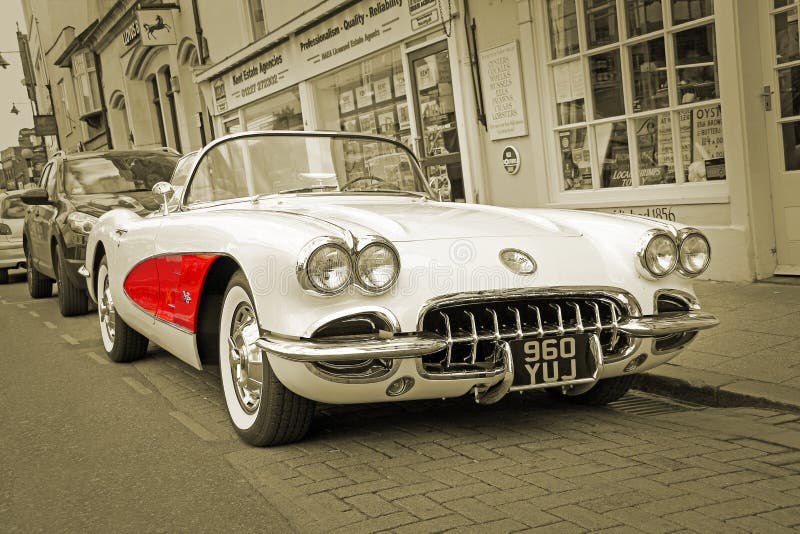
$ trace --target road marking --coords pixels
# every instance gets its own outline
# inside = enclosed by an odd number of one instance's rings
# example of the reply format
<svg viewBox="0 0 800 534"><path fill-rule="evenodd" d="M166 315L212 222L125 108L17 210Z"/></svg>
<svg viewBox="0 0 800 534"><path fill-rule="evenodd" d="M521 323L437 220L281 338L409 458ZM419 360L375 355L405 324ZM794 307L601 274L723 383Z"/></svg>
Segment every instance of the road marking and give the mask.
<svg viewBox="0 0 800 534"><path fill-rule="evenodd" d="M3 299L2 298L2 302L1 300L0 303L1 301L3 305L5 305L9 304L7 300Z"/></svg>
<svg viewBox="0 0 800 534"><path fill-rule="evenodd" d="M143 395L147 395L152 393L152 391L146 387L140 382L133 378L129 377L122 377L122 380L138 393Z"/></svg>
<svg viewBox="0 0 800 534"><path fill-rule="evenodd" d="M77 345L81 343L80 342L74 338L67 334L60 335L64 340L73 345Z"/></svg>
<svg viewBox="0 0 800 534"><path fill-rule="evenodd" d="M29 314L34 317L38 317L40 316L37 312L33 311L29 311Z"/></svg>
<svg viewBox="0 0 800 534"><path fill-rule="evenodd" d="M109 360L98 355L97 353L93 352L89 352L85 354L98 364L104 365L108 364Z"/></svg>
<svg viewBox="0 0 800 534"><path fill-rule="evenodd" d="M26 308L25 304L21 303L18 303L17 306L19 308L24 309Z"/></svg>
<svg viewBox="0 0 800 534"><path fill-rule="evenodd" d="M48 328L52 329L56 329L57 327L58 326L49 321L44 321L45 326Z"/></svg>
<svg viewBox="0 0 800 534"><path fill-rule="evenodd" d="M216 436L209 431L204 427L182 412L174 411L169 414L176 419L201 439L205 441L213 441L217 439Z"/></svg>

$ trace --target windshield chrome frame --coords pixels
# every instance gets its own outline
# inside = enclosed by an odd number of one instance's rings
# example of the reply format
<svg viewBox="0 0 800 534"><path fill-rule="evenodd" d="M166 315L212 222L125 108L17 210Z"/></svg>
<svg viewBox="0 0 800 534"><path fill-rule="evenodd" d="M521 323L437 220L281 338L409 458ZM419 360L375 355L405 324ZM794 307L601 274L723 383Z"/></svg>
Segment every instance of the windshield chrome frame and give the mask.
<svg viewBox="0 0 800 534"><path fill-rule="evenodd" d="M253 137L269 137L273 136L290 137L316 137L339 138L360 139L392 143L406 152L422 178L422 183L429 200L433 201L437 199L430 188L416 154L407 146L392 138L376 135L351 132L325 131L314 130L310 131L280 130L272 130L268 131L247 131L228 134L212 141L202 148L193 164L180 196L178 211L186 211L229 203L247 202L251 197L202 202L192 207L187 206L185 202L187 193L193 181L198 166L203 160L207 152L219 145L232 140ZM336 194L348 195L348 192L337 191L326 193L327 195ZM274 197L284 196L279 193L268 195L268 197ZM368 191L362 191L358 193L372 193ZM380 195L380 191L373 194Z"/></svg>

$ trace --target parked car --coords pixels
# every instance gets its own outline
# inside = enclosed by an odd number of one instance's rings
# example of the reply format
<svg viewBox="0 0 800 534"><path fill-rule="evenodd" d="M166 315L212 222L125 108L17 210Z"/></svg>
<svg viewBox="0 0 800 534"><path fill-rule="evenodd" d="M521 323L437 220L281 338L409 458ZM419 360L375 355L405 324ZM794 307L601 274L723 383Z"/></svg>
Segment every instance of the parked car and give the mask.
<svg viewBox="0 0 800 534"><path fill-rule="evenodd" d="M23 221L26 211L26 206L20 201L20 192L14 191L0 195L0 284L6 284L9 280L9 269L22 268L25 264L25 259L22 242L22 235Z"/></svg>
<svg viewBox="0 0 800 534"><path fill-rule="evenodd" d="M358 134L311 132L244 132L213 141L197 157L174 213L113 210L102 216L90 233L84 270L92 297L98 301L98 317L103 347L114 362L128 362L145 355L149 339L195 368L219 363L225 402L234 428L246 442L263 447L303 438L313 418L315 401L337 404L456 397L471 393L479 403L494 403L511 391L546 388L575 401L602 405L624 395L636 374L674 358L700 331L718 324L716 318L701 311L690 281L707 268L711 249L702 231L653 219L576 211L516 209L442 202L430 191L414 154L390 139ZM171 187L163 182L153 190L167 202ZM393 154L367 165L367 154Z"/></svg>
<svg viewBox="0 0 800 534"><path fill-rule="evenodd" d="M24 220L23 244L28 273L28 289L33 298L51 297L54 282L58 283L58 301L60 313L65 317L87 313L89 304L85 279L77 272L84 261L87 236L100 215L115 208L124 208L142 216L161 207L150 191L154 184L169 179L180 156L173 149L164 149L93 152L70 154L58 153L44 167L39 187L21 193L21 200L31 206Z"/></svg>

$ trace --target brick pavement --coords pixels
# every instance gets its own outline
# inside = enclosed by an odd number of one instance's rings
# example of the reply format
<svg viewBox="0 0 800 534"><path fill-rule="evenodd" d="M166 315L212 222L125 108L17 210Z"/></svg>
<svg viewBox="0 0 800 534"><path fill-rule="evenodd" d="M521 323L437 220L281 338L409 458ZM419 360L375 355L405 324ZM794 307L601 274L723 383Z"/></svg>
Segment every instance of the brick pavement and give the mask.
<svg viewBox="0 0 800 534"><path fill-rule="evenodd" d="M688 349L667 364L650 371L644 378L641 386L653 390L693 393L707 401L721 404L750 403L762 403L800 410L800 285L788 285L771 283L745 283L697 281L695 287L703 309L717 315L721 322L718 327L701 333Z"/></svg>
<svg viewBox="0 0 800 534"><path fill-rule="evenodd" d="M495 406L478 406L468 399L357 406L324 406L319 410L309 437L301 443L268 449L249 448L237 439L227 421L216 372L197 372L160 352L134 364L149 384L230 449L225 458L262 497L276 506L299 532L509 532L533 529L549 532L620 531L651 532L703 531L708 532L789 531L800 528L800 416L756 408L706 409L653 400L641 410L651 415L637 415L636 402L603 409L562 405L542 394L509 396Z"/></svg>

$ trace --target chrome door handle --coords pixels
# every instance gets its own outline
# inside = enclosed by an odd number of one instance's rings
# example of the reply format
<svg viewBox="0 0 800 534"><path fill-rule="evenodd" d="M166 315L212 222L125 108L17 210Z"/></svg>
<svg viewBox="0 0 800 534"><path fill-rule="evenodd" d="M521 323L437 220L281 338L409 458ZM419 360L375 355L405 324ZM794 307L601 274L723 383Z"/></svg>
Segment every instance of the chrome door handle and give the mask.
<svg viewBox="0 0 800 534"><path fill-rule="evenodd" d="M121 237L125 235L128 231L127 229L122 228L118 228L116 229L115 230L115 234L119 237Z"/></svg>

